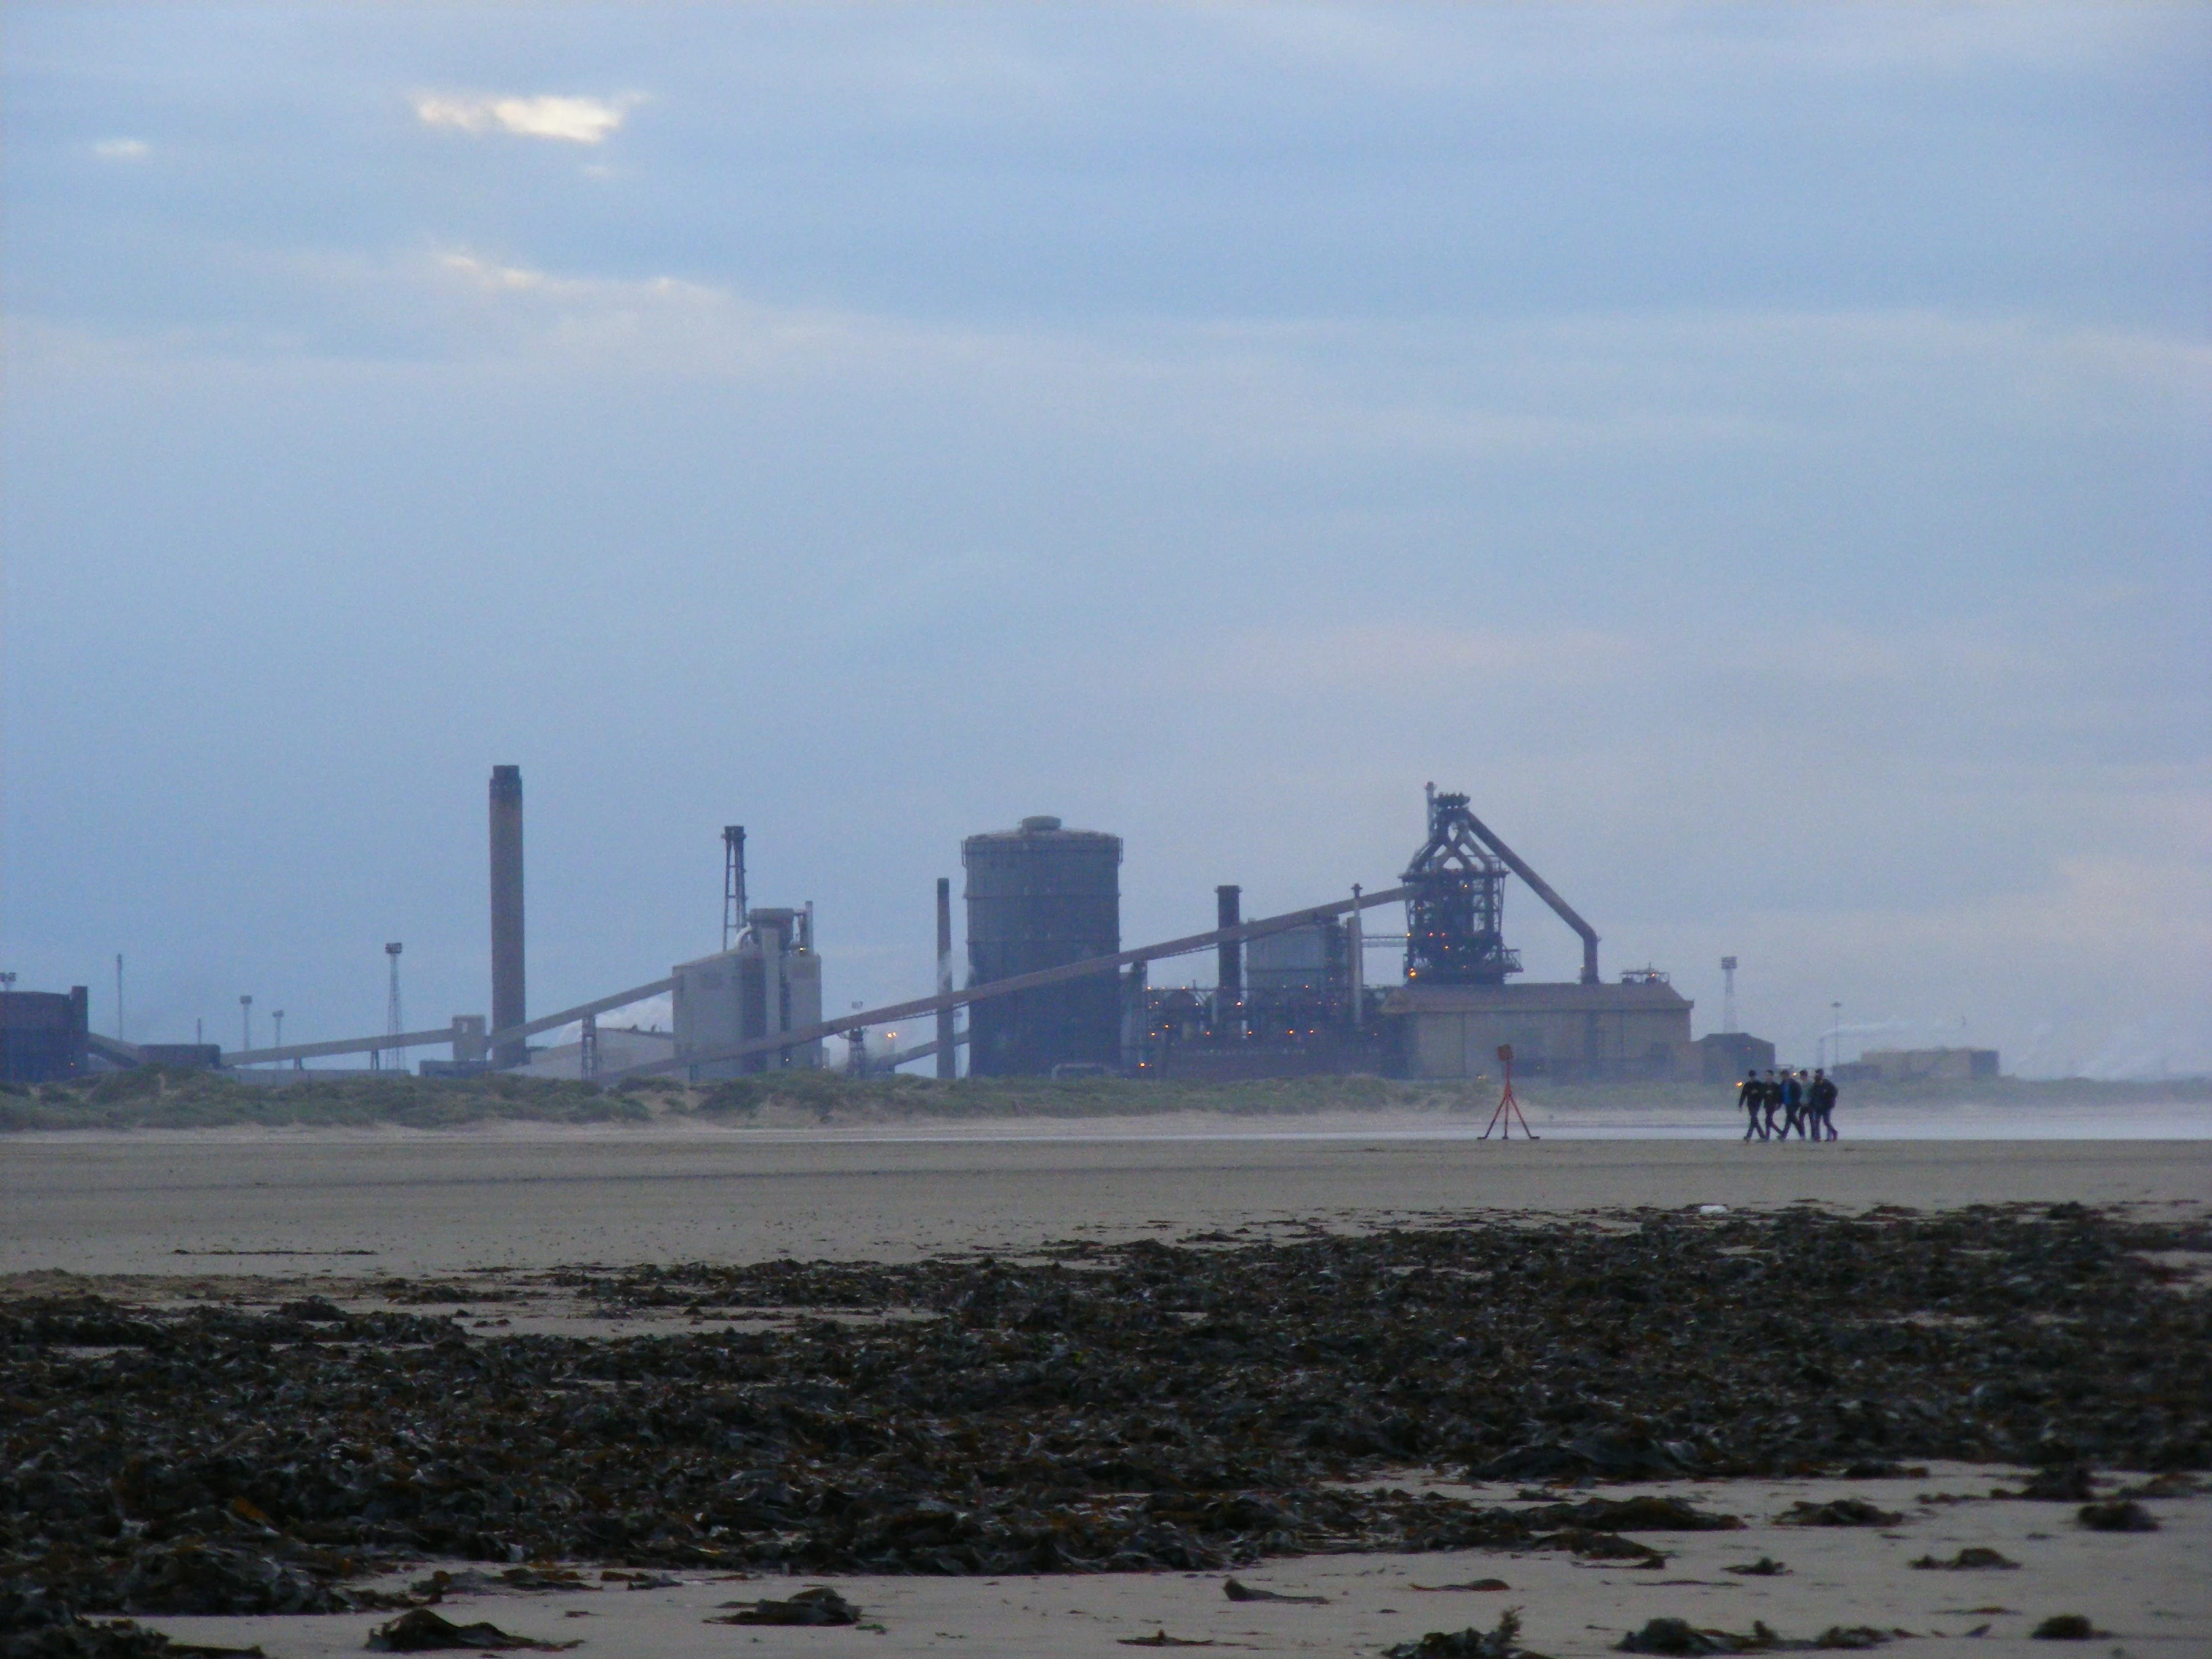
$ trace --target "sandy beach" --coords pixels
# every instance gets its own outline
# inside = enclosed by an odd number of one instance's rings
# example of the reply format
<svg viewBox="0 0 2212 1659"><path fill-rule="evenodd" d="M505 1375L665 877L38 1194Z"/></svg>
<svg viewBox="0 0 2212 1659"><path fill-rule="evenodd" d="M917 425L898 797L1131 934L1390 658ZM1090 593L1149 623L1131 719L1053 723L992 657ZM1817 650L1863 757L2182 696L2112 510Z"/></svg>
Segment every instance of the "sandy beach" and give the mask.
<svg viewBox="0 0 2212 1659"><path fill-rule="evenodd" d="M93 1293L123 1307L270 1309L310 1293L349 1312L445 1317L472 1341L790 1333L797 1310L699 1311L598 1301L571 1269L800 1261L861 1263L1030 1257L1050 1243L1308 1237L1498 1222L1626 1227L1631 1212L1767 1216L1808 1206L1827 1216L2076 1204L2159 1221L2202 1217L2212 1195L2212 1145L2183 1121L2173 1139L1989 1137L1954 1114L1953 1136L1865 1134L1833 1145L1742 1145L1710 1116L1630 1139L1635 1122L1539 1121L1540 1141L1482 1142L1465 1121L1377 1114L1280 1121L1208 1119L723 1130L684 1127L27 1133L0 1142L0 1290L15 1298ZM1835 1626L1877 1630L1902 1654L2048 1655L2030 1631L2055 1613L2087 1616L2100 1656L2195 1656L2212 1644L2212 1602L2199 1565L2212 1540L2212 1497L2177 1490L2146 1502L2158 1531L2108 1534L2075 1522L2073 1505L1990 1498L2027 1477L2021 1467L1928 1462L1926 1471L1601 1484L1604 1495L1674 1494L1747 1522L1742 1531L1638 1534L1666 1554L1659 1567L1522 1547L1270 1556L1234 1571L782 1577L676 1569L635 1589L586 1559L579 1589L454 1594L438 1611L607 1656L817 1652L1115 1655L1150 1637L1250 1652L1371 1655L1430 1632L1493 1626L1503 1607L1522 1608L1528 1649L1557 1659L1595 1659L1653 1617L1805 1638ZM182 1641L259 1645L278 1659L356 1652L387 1613L141 1617ZM833 1583L863 1612L860 1629L756 1630L708 1622L732 1604L816 1583ZM1777 1524L1793 1504L1849 1496L1896 1516L1887 1526L1822 1528ZM1412 1466L1387 1476L1409 1490L1498 1506L1535 1494ZM1968 1548L1996 1549L2017 1567L1976 1572L1914 1567ZM397 1593L438 1566L461 1572L482 1564L426 1555L370 1583ZM1230 1601L1225 1577L1326 1604ZM2199 1299L2212 1257L2178 1255ZM1778 1577L1729 1573L1765 1556L1789 1564ZM2094 1474L2104 1492L2144 1476L2110 1468ZM1437 1589L1496 1578L1504 1591Z"/></svg>
<svg viewBox="0 0 2212 1659"><path fill-rule="evenodd" d="M1799 1639L1839 1623L1889 1632L1899 1658L1957 1652L1979 1659L2042 1659L2070 1650L2138 1659L2197 1659L2212 1631L2212 1597L2199 1566L2212 1546L2212 1499L2157 1504L2164 1531L2145 1537L2087 1534L2054 1522L2048 1505L1921 1505L1921 1494L1981 1492L2019 1471L1936 1464L1924 1479L1621 1486L1609 1492L1679 1492L1747 1520L1746 1530L1672 1537L1665 1568L1639 1571L1509 1552L1324 1555L1267 1563L1233 1577L1277 1593L1327 1597L1326 1606L1228 1601L1222 1573L1054 1575L982 1580L920 1577L840 1578L831 1581L879 1630L745 1630L704 1622L735 1599L786 1595L802 1583L690 1576L681 1587L635 1593L617 1581L592 1592L457 1597L447 1615L548 1639L584 1639L583 1655L636 1654L686 1659L850 1653L1005 1659L1054 1654L1103 1659L1143 1650L1122 1644L1159 1632L1219 1651L1300 1655L1364 1656L1431 1631L1493 1626L1503 1607L1521 1607L1529 1648L1558 1659L1595 1659L1653 1617L1682 1617L1700 1626L1748 1632L1756 1620ZM330 1659L359 1651L376 1618L175 1618L158 1622L185 1641L261 1644L289 1659ZM1893 1529L1821 1529L1774 1525L1795 1502L1863 1497L1907 1517ZM2081 1612L2105 1635L2092 1645L2054 1644L2026 1634L2044 1617ZM2020 1568L1979 1571L1913 1570L1911 1560L1994 1547ZM1741 1577L1726 1571L1765 1558L1785 1563L1786 1576ZM1506 1590L1454 1592L1436 1587L1502 1578Z"/></svg>
<svg viewBox="0 0 2212 1659"><path fill-rule="evenodd" d="M483 1267L771 1258L899 1259L956 1250L1021 1251L1050 1238L1162 1237L1253 1224L1356 1226L1471 1212L1540 1212L1713 1204L1760 1210L1807 1201L1856 1212L1880 1203L1917 1209L2057 1200L2166 1206L2212 1200L2212 1140L1906 1139L1744 1145L1729 1135L1632 1140L1540 1123L1540 1141L1480 1142L1467 1121L1380 1115L1322 1120L1103 1120L815 1132L519 1126L454 1131L232 1131L16 1135L0 1141L0 1272L154 1274L238 1268L448 1273Z"/></svg>

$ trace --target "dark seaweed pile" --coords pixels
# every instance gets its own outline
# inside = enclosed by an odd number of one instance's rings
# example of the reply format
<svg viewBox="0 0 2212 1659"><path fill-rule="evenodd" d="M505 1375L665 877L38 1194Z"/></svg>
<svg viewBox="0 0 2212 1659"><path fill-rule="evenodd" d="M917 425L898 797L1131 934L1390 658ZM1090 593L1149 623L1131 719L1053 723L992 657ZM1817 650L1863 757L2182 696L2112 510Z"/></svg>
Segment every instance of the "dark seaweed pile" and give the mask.
<svg viewBox="0 0 2212 1659"><path fill-rule="evenodd" d="M37 1585L0 1578L0 1659L267 1659L259 1645L245 1649L175 1643L161 1632L140 1627L134 1621L88 1620Z"/></svg>
<svg viewBox="0 0 2212 1659"><path fill-rule="evenodd" d="M1543 1547L1649 1561L1655 1549L1618 1535L1715 1521L1596 1498L1508 1508L1340 1483L1415 1466L1498 1477L1883 1473L1895 1459L1937 1457L2173 1469L2212 1466L2212 1299L2141 1253L2212 1246L2202 1225L2129 1224L2064 1206L2055 1211L1705 1218L1649 1213L1613 1226L1480 1224L1276 1242L1065 1247L1033 1263L948 1259L902 1266L777 1263L574 1273L574 1287L613 1309L900 1310L927 1316L872 1322L802 1316L787 1329L587 1339L469 1334L451 1321L292 1303L272 1314L210 1308L161 1317L86 1297L0 1304L0 1574L42 1581L83 1612L306 1611L339 1604L334 1583L409 1556L929 1574L1215 1567L1323 1548Z"/></svg>

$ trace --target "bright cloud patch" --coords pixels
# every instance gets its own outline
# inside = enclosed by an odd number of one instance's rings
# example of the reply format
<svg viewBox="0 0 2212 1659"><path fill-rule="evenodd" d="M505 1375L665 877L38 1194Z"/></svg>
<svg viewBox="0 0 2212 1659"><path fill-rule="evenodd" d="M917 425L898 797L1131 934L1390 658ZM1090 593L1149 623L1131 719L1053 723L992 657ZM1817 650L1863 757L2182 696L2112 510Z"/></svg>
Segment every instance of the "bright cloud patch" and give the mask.
<svg viewBox="0 0 2212 1659"><path fill-rule="evenodd" d="M548 283L544 273L522 268L498 265L466 253L452 253L441 256L438 263L447 270L470 279L489 291L543 289Z"/></svg>
<svg viewBox="0 0 2212 1659"><path fill-rule="evenodd" d="M92 148L94 155L103 161L131 161L142 160L150 154L150 146L143 141L133 138L111 138L96 142Z"/></svg>
<svg viewBox="0 0 2212 1659"><path fill-rule="evenodd" d="M424 124L479 134L496 131L519 136L595 145L622 126L635 98L609 100L577 96L543 95L529 97L425 94L414 99L415 112Z"/></svg>

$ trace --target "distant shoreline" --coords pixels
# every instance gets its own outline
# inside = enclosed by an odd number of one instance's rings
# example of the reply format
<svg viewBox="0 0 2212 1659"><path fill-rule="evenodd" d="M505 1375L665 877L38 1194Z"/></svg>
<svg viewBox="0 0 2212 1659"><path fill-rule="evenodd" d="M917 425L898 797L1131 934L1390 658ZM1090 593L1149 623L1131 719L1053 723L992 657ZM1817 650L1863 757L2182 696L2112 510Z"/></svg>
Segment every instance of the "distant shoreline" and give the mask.
<svg viewBox="0 0 2212 1659"><path fill-rule="evenodd" d="M148 1070L0 1092L0 1134L216 1131L564 1129L790 1132L872 1127L902 1132L987 1124L1052 1125L1187 1120L1218 1133L1264 1121L1346 1119L1346 1133L1393 1127L1455 1137L1468 1118L1488 1115L1498 1097L1492 1083L1427 1083L1351 1075L1200 1084L1170 1080L990 1079L944 1082L908 1076L856 1080L835 1073L793 1073L691 1085L661 1079L605 1091L595 1084L498 1077L451 1080L389 1074L298 1073L296 1081L245 1080L220 1073ZM2122 1127L2122 1114L2185 1139L2212 1135L2212 1079L2032 1081L2007 1078L1856 1086L1847 1091L1838 1116L1845 1132L1917 1138L1937 1127L1969 1127L1972 1113L2028 1113L2016 1122L2050 1123L2052 1113L2074 1114L2081 1133L2146 1133ZM1552 1082L1537 1076L1516 1085L1525 1109L1565 1132L1714 1135L1740 1123L1729 1085ZM2001 1139L2003 1119L1984 1125Z"/></svg>

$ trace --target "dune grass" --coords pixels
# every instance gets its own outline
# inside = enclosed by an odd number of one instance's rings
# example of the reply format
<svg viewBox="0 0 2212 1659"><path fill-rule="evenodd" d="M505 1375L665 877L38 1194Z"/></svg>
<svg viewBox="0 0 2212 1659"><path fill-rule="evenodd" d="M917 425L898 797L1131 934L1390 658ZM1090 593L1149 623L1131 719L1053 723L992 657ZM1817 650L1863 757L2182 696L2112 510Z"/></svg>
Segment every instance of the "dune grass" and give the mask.
<svg viewBox="0 0 2212 1659"><path fill-rule="evenodd" d="M1109 1079L981 1079L946 1082L903 1076L860 1080L830 1072L793 1072L693 1085L653 1077L607 1089L592 1083L497 1076L462 1079L301 1073L296 1082L248 1082L218 1073L149 1067L66 1083L0 1090L0 1132L31 1130L400 1126L418 1128L453 1127L507 1121L574 1124L639 1123L687 1118L717 1123L804 1121L852 1122L1034 1117L1138 1116L1195 1111L1249 1115L1446 1106L1459 1099L1451 1085L1413 1085L1367 1077L1319 1078L1201 1085Z"/></svg>
<svg viewBox="0 0 2212 1659"><path fill-rule="evenodd" d="M223 1073L147 1067L63 1084L0 1087L0 1132L391 1126L430 1130L511 1121L574 1125L643 1124L690 1120L708 1124L878 1123L1014 1119L1133 1118L1198 1113L1246 1117L1369 1112L1487 1112L1498 1097L1495 1081L1414 1082L1355 1075L1201 1083L1168 1079L992 1078L948 1081L905 1075L859 1080L832 1072L788 1072L695 1085L658 1076L605 1088L593 1083L500 1076L433 1079L394 1073L297 1073L297 1080L249 1082ZM1999 1079L1855 1087L1846 1092L1851 1103L2133 1105L2154 1102L2212 1100L2212 1079L2128 1082ZM1528 1108L1707 1111L1731 1105L1730 1087L1685 1082L1577 1083L1532 1078L1516 1084Z"/></svg>

